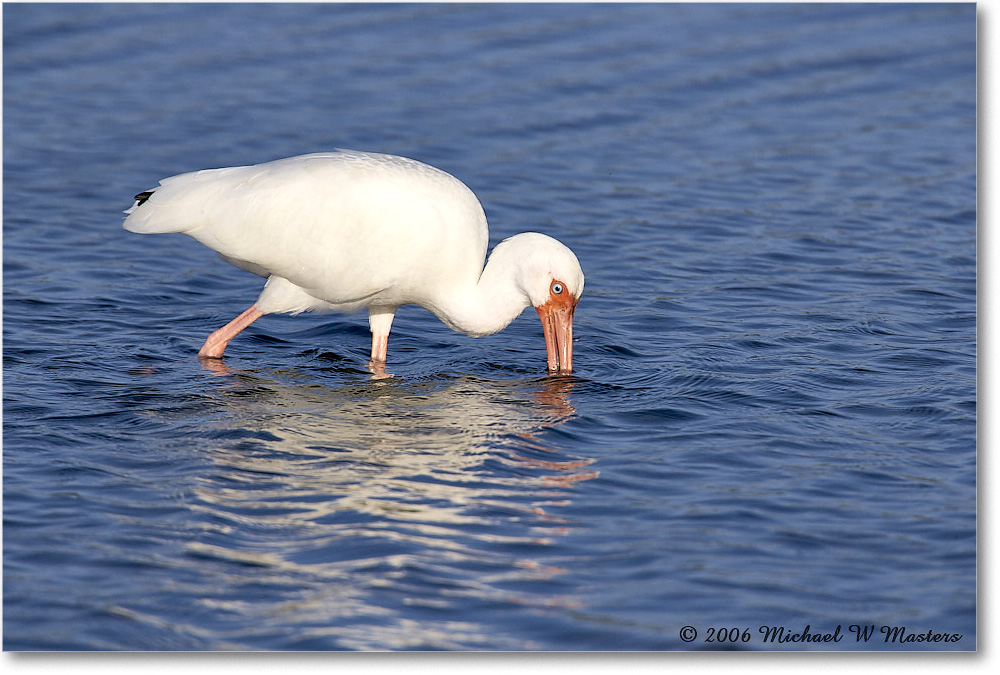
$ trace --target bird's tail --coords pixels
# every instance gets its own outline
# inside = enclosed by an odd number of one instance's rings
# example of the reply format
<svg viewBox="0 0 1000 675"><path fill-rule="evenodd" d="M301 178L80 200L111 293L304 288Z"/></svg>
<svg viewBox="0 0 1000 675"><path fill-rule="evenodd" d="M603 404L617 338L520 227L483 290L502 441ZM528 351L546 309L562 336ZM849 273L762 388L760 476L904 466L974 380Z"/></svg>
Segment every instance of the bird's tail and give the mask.
<svg viewBox="0 0 1000 675"><path fill-rule="evenodd" d="M189 232L203 224L205 214L217 200L219 188L217 187L218 177L238 171L238 167L192 172L163 179L158 186L135 194L134 204L124 212L127 216L123 225L126 230L139 233Z"/></svg>

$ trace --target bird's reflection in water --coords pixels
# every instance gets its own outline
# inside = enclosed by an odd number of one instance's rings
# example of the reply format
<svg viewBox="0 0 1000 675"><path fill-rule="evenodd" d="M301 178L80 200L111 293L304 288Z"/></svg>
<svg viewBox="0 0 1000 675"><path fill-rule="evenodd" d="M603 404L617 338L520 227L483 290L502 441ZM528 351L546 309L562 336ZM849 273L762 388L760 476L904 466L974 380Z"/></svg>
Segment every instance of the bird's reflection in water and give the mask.
<svg viewBox="0 0 1000 675"><path fill-rule="evenodd" d="M245 582L259 588L264 575L276 584L277 597L255 604L241 598L228 608L295 626L295 648L476 648L477 644L497 649L496 638L475 617L512 604L547 610L576 606L574 600L556 580L565 570L555 544L573 528L560 514L580 482L596 477L591 460L556 451L546 443L546 432L575 414L569 401L574 380L560 377L526 381L494 381L465 377L406 382L397 379L343 386L318 385L314 374L233 373L218 390L226 422L215 433L208 450L219 471L202 479L195 506L219 526L218 533L191 544L190 552L200 558L235 563L249 575ZM449 621L410 620L423 612L443 612ZM511 643L507 648L530 648L530 643Z"/></svg>

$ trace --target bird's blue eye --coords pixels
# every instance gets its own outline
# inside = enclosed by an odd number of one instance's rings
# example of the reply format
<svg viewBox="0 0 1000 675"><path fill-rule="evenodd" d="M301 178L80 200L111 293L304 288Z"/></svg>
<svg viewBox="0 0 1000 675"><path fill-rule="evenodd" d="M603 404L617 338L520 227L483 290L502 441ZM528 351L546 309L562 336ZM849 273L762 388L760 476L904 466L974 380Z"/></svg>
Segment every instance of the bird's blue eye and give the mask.
<svg viewBox="0 0 1000 675"><path fill-rule="evenodd" d="M551 291L555 294L560 294L563 292L563 288L562 284L558 282L554 282L551 287Z"/></svg>

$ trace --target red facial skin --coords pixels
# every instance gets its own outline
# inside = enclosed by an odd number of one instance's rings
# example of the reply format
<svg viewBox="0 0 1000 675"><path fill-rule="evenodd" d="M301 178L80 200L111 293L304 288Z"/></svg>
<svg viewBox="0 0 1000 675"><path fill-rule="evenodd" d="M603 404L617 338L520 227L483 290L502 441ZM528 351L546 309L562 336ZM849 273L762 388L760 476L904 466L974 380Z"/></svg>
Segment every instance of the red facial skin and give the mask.
<svg viewBox="0 0 1000 675"><path fill-rule="evenodd" d="M570 373L572 369L572 320L578 300L571 295L565 283L554 278L550 284L549 297L546 302L535 307L542 322L547 355L549 373Z"/></svg>

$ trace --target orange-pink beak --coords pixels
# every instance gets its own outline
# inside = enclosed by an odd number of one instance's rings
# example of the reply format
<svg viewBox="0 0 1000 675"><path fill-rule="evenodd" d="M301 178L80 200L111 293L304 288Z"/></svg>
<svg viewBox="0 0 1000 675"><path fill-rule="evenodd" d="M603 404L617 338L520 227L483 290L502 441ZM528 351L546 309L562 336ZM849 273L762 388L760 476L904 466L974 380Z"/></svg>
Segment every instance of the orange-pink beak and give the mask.
<svg viewBox="0 0 1000 675"><path fill-rule="evenodd" d="M568 373L572 371L573 333L573 317L577 301L567 293L564 297L551 297L549 301L542 305L536 307L543 326L549 373L557 372Z"/></svg>

